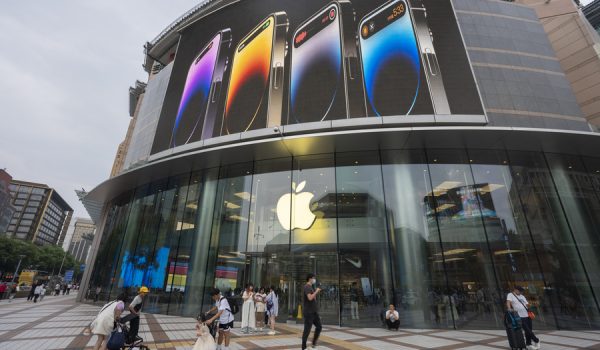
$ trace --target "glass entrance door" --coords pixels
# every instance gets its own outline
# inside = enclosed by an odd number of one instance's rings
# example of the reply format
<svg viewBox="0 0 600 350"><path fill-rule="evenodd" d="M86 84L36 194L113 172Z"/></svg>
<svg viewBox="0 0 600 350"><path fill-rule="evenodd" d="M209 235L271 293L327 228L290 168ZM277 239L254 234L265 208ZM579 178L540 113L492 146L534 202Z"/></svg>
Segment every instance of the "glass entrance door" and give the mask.
<svg viewBox="0 0 600 350"><path fill-rule="evenodd" d="M306 283L306 277L308 273L314 273L317 277L317 283L322 290L318 298L319 312L323 323L336 325L340 324L339 313L339 281L338 256L334 253L305 253L283 254L279 253L261 257L252 257L250 265L249 282L253 282L256 287L263 286L275 286L279 296L279 311L278 322L295 321L299 323L303 322L301 313L303 288Z"/></svg>

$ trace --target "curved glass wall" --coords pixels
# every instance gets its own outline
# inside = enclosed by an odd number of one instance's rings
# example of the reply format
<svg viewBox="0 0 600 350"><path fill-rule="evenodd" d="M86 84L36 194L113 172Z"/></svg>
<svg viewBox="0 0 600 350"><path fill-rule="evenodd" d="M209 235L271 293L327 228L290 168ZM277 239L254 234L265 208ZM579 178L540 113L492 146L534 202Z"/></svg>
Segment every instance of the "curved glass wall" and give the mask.
<svg viewBox="0 0 600 350"><path fill-rule="evenodd" d="M315 273L323 291L318 301L324 323L355 327L376 326L390 302L398 306L403 326L421 328L501 328L505 294L516 284L523 285L537 315L536 326L543 329L596 328L600 326L598 303L600 295L600 159L528 152L451 149L427 149L328 154L250 162L174 176L138 188L109 204L100 248L90 284L91 296L99 287L101 301L113 298L124 289L132 291L143 284L151 289L144 311L191 316L208 307L208 290L215 286L237 297L246 283L267 287L274 286L280 294L279 320L285 322L300 317L301 291L307 272Z"/></svg>

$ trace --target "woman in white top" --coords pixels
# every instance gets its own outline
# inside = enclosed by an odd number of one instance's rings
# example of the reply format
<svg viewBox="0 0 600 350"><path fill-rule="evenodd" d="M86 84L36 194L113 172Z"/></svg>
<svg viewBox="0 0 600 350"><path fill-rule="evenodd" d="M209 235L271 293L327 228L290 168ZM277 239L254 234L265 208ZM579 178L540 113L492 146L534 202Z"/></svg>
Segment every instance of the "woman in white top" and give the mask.
<svg viewBox="0 0 600 350"><path fill-rule="evenodd" d="M253 332L256 328L255 309L253 284L248 284L242 296L243 301L241 320L241 329L247 333L252 330Z"/></svg>
<svg viewBox="0 0 600 350"><path fill-rule="evenodd" d="M91 333L97 335L97 341L94 347L94 350L106 350L107 348L108 335L113 331L114 326L114 322L120 318L121 314L125 307L125 303L127 296L123 293L118 296L116 300L104 305L90 326L91 330Z"/></svg>
<svg viewBox="0 0 600 350"><path fill-rule="evenodd" d="M266 296L264 288L260 288L258 293L255 294L254 298L256 310L256 324L260 331L264 330L265 323L266 301Z"/></svg>
<svg viewBox="0 0 600 350"><path fill-rule="evenodd" d="M271 330L267 333L270 335L275 335L275 322L278 315L278 297L275 291L274 286L270 286L270 291L266 298L267 312L269 319L270 328Z"/></svg>

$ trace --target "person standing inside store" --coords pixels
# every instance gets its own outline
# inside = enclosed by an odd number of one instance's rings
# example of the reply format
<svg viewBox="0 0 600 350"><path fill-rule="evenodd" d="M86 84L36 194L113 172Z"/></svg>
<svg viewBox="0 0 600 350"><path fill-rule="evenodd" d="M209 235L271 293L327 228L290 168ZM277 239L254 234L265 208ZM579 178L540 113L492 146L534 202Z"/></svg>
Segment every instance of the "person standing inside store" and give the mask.
<svg viewBox="0 0 600 350"><path fill-rule="evenodd" d="M303 306L304 328L302 338L302 350L307 349L307 340L313 325L315 326L315 330L312 343L312 349L316 348L318 339L322 329L321 321L318 313L317 296L321 290L321 288L312 288L316 283L316 275L309 273L306 279L306 283L303 288Z"/></svg>
<svg viewBox="0 0 600 350"><path fill-rule="evenodd" d="M525 332L527 350L540 349L540 342L533 332L532 319L529 317L527 304L529 304L527 300L523 294L524 288L520 286L515 286L512 292L507 294L506 303L507 309L510 311L516 311L521 319L523 331ZM536 344L532 345L532 340Z"/></svg>
<svg viewBox="0 0 600 350"><path fill-rule="evenodd" d="M359 292L357 286L357 282L353 282L350 291L351 312L351 316L353 320L358 320L359 318L358 306L359 298Z"/></svg>

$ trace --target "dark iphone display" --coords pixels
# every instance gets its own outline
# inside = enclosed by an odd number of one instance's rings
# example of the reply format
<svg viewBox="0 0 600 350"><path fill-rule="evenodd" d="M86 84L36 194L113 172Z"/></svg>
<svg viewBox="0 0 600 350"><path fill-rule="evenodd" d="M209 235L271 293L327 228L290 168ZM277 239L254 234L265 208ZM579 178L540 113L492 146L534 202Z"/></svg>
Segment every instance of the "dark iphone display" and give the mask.
<svg viewBox="0 0 600 350"><path fill-rule="evenodd" d="M359 76L353 76L349 74L349 61L357 62L357 50L354 31L355 31L354 10L349 1L334 1L299 26L292 37L289 114L288 123L298 123L320 121L327 119L334 119L364 116L364 104L358 104L358 108L352 108L350 102L355 98L359 100L363 97L355 92L360 91L362 82Z"/></svg>

